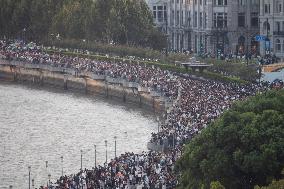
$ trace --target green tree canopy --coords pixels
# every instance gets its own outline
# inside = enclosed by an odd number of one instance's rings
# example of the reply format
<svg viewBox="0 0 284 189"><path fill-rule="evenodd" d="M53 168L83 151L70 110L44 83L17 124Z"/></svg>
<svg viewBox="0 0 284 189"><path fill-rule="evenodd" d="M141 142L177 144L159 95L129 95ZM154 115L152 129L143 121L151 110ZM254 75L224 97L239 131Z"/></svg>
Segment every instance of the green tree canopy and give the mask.
<svg viewBox="0 0 284 189"><path fill-rule="evenodd" d="M155 28L153 23L152 14L144 0L0 0L0 37L7 36L12 38L16 37L21 38L25 37L31 40L54 40L54 36L58 34L65 39L86 39L89 41L98 41L108 43L125 44L135 46L149 47L156 49L161 49L165 47L165 36ZM162 41L161 45L157 45L157 41Z"/></svg>
<svg viewBox="0 0 284 189"><path fill-rule="evenodd" d="M211 182L210 187L210 189L225 189L225 187L218 181L213 181L215 182Z"/></svg>
<svg viewBox="0 0 284 189"><path fill-rule="evenodd" d="M191 141L186 147L184 155L177 164L177 169L183 174L180 180L181 188L201 188L202 185L206 188L210 188L210 183L217 180L226 188L234 189L247 188L252 188L256 185L266 185L274 179L279 179L281 175L281 170L284 166L284 90L280 91L272 91L252 98L244 102L240 102L235 104L232 109L226 112L217 120Z"/></svg>
<svg viewBox="0 0 284 189"><path fill-rule="evenodd" d="M282 179L278 181L272 181L272 182L269 186L261 187L257 186L253 188L256 189L284 189L284 179Z"/></svg>

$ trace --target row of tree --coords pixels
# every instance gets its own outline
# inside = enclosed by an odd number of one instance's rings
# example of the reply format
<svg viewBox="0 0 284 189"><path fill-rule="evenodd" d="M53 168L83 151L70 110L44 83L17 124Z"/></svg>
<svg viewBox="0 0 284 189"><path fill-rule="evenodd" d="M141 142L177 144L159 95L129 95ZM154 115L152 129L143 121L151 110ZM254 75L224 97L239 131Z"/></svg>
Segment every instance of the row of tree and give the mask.
<svg viewBox="0 0 284 189"><path fill-rule="evenodd" d="M154 26L151 12L144 0L0 0L0 36L14 37L18 37L41 41L44 39L55 40L58 35L63 38L94 41L98 41L108 43L124 44L136 46L150 47L156 49L161 49L165 47L165 38Z"/></svg>
<svg viewBox="0 0 284 189"><path fill-rule="evenodd" d="M245 189L252 189L256 185L262 186L268 184L274 179L276 180L281 179L282 171L284 167L284 90L279 91L272 91L265 94L256 96L245 102L240 102L234 105L231 110L226 112L216 121L190 142L186 147L184 155L179 161L177 165L177 169L182 175L180 182L180 188L186 188L190 189L201 188L207 189L212 188ZM271 188L277 188L284 180L272 183Z"/></svg>

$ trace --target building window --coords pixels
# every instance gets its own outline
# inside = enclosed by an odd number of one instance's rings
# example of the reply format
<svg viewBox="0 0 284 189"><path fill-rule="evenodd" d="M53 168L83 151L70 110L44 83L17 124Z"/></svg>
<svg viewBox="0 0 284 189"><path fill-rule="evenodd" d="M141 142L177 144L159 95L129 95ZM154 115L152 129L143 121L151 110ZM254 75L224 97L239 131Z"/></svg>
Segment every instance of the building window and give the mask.
<svg viewBox="0 0 284 189"><path fill-rule="evenodd" d="M174 23L174 20L175 14L174 10L172 10L171 17L171 25L175 24Z"/></svg>
<svg viewBox="0 0 284 189"><path fill-rule="evenodd" d="M153 14L155 20L156 18L156 6L153 6Z"/></svg>
<svg viewBox="0 0 284 189"><path fill-rule="evenodd" d="M259 18L258 20L259 16L257 12L253 12L252 14L251 12L251 26L254 27L258 27L259 25Z"/></svg>
<svg viewBox="0 0 284 189"><path fill-rule="evenodd" d="M276 23L275 21L275 30L279 33L281 30L281 24L278 20Z"/></svg>
<svg viewBox="0 0 284 189"><path fill-rule="evenodd" d="M165 5L164 8L164 22L167 22L167 10Z"/></svg>
<svg viewBox="0 0 284 189"><path fill-rule="evenodd" d="M184 23L184 13L185 12L181 11L181 25L185 24Z"/></svg>
<svg viewBox="0 0 284 189"><path fill-rule="evenodd" d="M265 4L264 8L264 12L267 14L270 14L270 4Z"/></svg>
<svg viewBox="0 0 284 189"><path fill-rule="evenodd" d="M197 27L197 12L195 10L194 15L194 27Z"/></svg>
<svg viewBox="0 0 284 189"><path fill-rule="evenodd" d="M279 1L277 1L276 4L276 11L277 13L281 13L282 11L282 3Z"/></svg>
<svg viewBox="0 0 284 189"><path fill-rule="evenodd" d="M214 5L219 6L226 6L227 4L227 0L214 0Z"/></svg>
<svg viewBox="0 0 284 189"><path fill-rule="evenodd" d="M163 6L158 6L158 22L162 22L163 20Z"/></svg>
<svg viewBox="0 0 284 189"><path fill-rule="evenodd" d="M238 16L238 27L245 27L245 13L239 13Z"/></svg>
<svg viewBox="0 0 284 189"><path fill-rule="evenodd" d="M191 13L192 12L188 11L188 16L187 20L188 22L188 26L191 27L191 15L190 17Z"/></svg>
<svg viewBox="0 0 284 189"><path fill-rule="evenodd" d="M199 27L202 27L202 13L200 13L199 20Z"/></svg>
<svg viewBox="0 0 284 189"><path fill-rule="evenodd" d="M179 25L180 17L180 12L178 11L176 11L176 26Z"/></svg>
<svg viewBox="0 0 284 189"><path fill-rule="evenodd" d="M281 43L280 39L276 39L275 46L276 52L281 52Z"/></svg>
<svg viewBox="0 0 284 189"><path fill-rule="evenodd" d="M207 28L207 13L205 11L204 16L204 28Z"/></svg>
<svg viewBox="0 0 284 189"><path fill-rule="evenodd" d="M214 21L214 27L217 28L226 28L227 26L227 13L214 13L214 18L213 23Z"/></svg>
<svg viewBox="0 0 284 189"><path fill-rule="evenodd" d="M245 4L245 0L239 0L238 2L239 6L244 6Z"/></svg>

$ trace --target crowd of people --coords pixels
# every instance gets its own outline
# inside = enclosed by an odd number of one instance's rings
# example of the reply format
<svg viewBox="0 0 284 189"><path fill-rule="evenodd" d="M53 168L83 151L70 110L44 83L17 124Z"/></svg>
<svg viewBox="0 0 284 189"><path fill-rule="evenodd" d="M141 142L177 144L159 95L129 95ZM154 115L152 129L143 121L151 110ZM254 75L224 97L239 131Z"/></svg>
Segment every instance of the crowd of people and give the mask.
<svg viewBox="0 0 284 189"><path fill-rule="evenodd" d="M130 188L153 189L173 189L179 184L173 168L177 159L181 156L183 145L219 116L223 112L231 106L234 101L241 100L267 89L263 86L255 84L241 85L230 83L225 83L202 79L193 79L187 75L183 75L151 66L147 66L143 64L129 64L121 61L117 62L98 61L86 58L74 57L63 55L56 53L49 54L43 51L41 47L31 44L0 41L0 54L4 58L17 60L37 64L45 64L59 67L72 68L82 72L86 71L101 75L106 75L113 78L120 78L138 83L142 86L159 92L163 96L168 98L174 102L172 106L168 111L158 133L152 133L151 143L155 145L167 145L168 150L161 152L148 151L140 154L126 153L119 156L104 165L96 167L90 170L85 169L77 174L69 176L64 176L58 179L57 184L54 188L65 189L74 189L78 188L91 189L97 188L122 189Z"/></svg>
<svg viewBox="0 0 284 189"><path fill-rule="evenodd" d="M177 185L177 181L173 171L174 167L174 163L180 156L181 152L180 150L177 150L166 153L155 152L151 151L147 152L142 152L141 154L127 153L121 155L103 166L98 166L90 170L86 169L85 170L81 170L78 174L69 176L62 176L57 182L57 188L67 188L73 189L77 188L92 189L96 188L105 189L130 189L134 188L145 189L151 188L152 189L160 189L175 188Z"/></svg>

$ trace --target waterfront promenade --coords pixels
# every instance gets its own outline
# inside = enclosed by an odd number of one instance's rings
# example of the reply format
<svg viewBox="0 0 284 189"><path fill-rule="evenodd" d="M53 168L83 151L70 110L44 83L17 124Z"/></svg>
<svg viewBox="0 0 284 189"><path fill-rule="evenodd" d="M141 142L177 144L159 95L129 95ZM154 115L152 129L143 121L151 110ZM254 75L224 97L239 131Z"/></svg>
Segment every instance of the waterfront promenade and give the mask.
<svg viewBox="0 0 284 189"><path fill-rule="evenodd" d="M165 70L155 67L149 67L145 65L133 64L122 62L116 62L98 61L89 59L45 53L41 48L34 48L26 51L25 44L20 44L16 49L12 49L10 44L4 41L0 47L0 52L6 60L11 61L6 64L11 67L10 73L15 72L20 65L16 65L15 61L26 62L28 66L24 69L32 70L36 69L43 70L39 67L48 67L49 72L55 72L62 75L72 75L79 78L82 77L81 73L87 73L94 80L98 80L97 75L115 81L119 81L122 79L127 82L130 87L151 95L152 97L157 96L172 103L163 111L160 120L161 121L158 133L152 133L152 138L150 143L155 146L163 146L168 149L166 152L157 152L151 151L140 154L126 153L112 160L104 165L98 166L91 170L84 169L74 175L68 176L64 176L58 179L56 188L129 188L133 187L138 188L166 188L175 188L178 183L173 167L180 156L182 152L183 145L187 142L213 121L235 101L244 99L259 92L265 91L266 87L254 84L242 85L234 83L225 83L214 81L193 79L188 75L183 75Z"/></svg>

